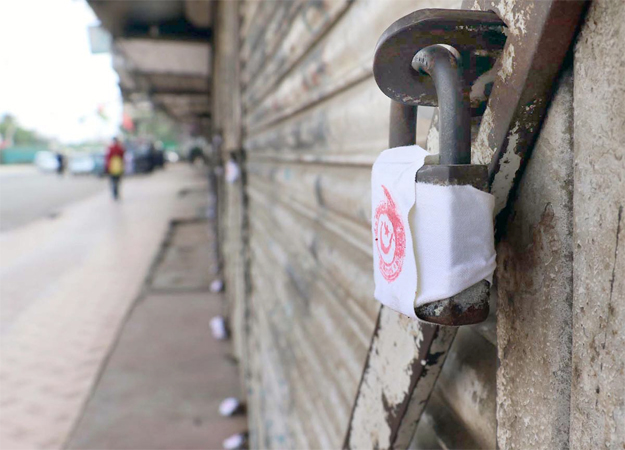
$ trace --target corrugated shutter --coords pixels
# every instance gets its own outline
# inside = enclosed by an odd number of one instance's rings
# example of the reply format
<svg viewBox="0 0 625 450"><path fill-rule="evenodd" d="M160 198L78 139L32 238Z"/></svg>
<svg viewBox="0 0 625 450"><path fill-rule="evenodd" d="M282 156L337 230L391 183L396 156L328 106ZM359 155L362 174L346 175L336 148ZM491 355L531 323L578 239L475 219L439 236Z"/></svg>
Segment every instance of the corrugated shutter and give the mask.
<svg viewBox="0 0 625 450"><path fill-rule="evenodd" d="M378 154L387 147L389 102L372 81L372 55L379 35L396 19L422 7L459 7L459 1L291 1L249 1L241 3L241 67L244 147L247 155L251 270L251 293L249 299L248 358L253 448L338 448L342 443L379 308L373 297L372 260L370 244L370 166ZM453 349L432 406L426 413L420 435L447 433L441 425L466 429L466 442L494 446L495 424L494 345L475 331L460 333L454 348L474 349L461 354Z"/></svg>

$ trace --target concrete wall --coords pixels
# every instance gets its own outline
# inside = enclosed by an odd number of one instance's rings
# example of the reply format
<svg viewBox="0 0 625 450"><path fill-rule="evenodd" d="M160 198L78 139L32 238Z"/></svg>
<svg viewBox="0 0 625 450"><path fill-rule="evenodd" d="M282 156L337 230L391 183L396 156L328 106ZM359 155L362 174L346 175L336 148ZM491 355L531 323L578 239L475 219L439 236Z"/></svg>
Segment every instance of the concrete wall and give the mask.
<svg viewBox="0 0 625 450"><path fill-rule="evenodd" d="M623 247L623 206L625 202L625 57L622 51L625 40L625 4L617 1L600 0L592 3L584 20L581 30L520 186L506 234L498 248L498 353L500 364L497 376L497 395L498 443L501 448L623 448L625 441L625 285L625 259Z"/></svg>

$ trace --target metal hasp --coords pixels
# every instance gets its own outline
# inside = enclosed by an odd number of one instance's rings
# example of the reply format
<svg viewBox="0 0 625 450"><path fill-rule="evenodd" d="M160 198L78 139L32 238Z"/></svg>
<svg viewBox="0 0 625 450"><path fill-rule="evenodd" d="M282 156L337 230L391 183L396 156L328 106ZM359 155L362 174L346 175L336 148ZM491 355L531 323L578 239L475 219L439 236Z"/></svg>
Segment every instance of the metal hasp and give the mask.
<svg viewBox="0 0 625 450"><path fill-rule="evenodd" d="M490 192L495 196L496 239L503 233L510 209L506 207L511 199L530 155L550 102L554 85L586 7L590 2L586 0L543 0L534 2L499 0L463 0L463 7L495 11L507 21L509 32L501 61L474 145L473 152L478 159L489 163Z"/></svg>
<svg viewBox="0 0 625 450"><path fill-rule="evenodd" d="M382 36L377 47L374 62L374 75L380 89L392 99L391 128L390 144L414 144L408 138L408 129L415 126L416 109L410 105L439 105L439 165L423 165L416 175L416 182L442 185L471 185L484 191L489 189L487 165L471 165L471 107L469 94L472 83L483 73L489 70L505 42L503 31L504 23L493 13L447 10L423 10L414 13L394 23ZM417 307L414 311L420 319L437 325L458 326L479 323L488 318L490 285L488 281L482 280L455 296ZM438 44L432 42L451 44L451 48ZM405 107L397 108L395 103L401 103Z"/></svg>

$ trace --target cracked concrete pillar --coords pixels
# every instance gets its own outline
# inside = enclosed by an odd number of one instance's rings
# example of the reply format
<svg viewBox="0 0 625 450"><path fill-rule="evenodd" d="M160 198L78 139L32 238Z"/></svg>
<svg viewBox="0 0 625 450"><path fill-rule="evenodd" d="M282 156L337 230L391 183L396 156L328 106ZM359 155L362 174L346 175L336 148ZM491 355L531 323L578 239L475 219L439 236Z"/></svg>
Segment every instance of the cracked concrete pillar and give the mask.
<svg viewBox="0 0 625 450"><path fill-rule="evenodd" d="M569 63L560 79L540 134L520 184L504 237L497 248L498 256L497 282L498 286L497 329L499 368L497 374L497 437L499 449L564 449L568 447L570 398L573 271L572 215L573 147L573 79Z"/></svg>
<svg viewBox="0 0 625 450"><path fill-rule="evenodd" d="M572 383L571 402L571 428L570 445L572 449L602 448L625 449L625 219L623 210L625 206L625 56L622 51L625 40L625 4L615 0L593 2L583 25L575 51L574 126L575 134L574 215L574 271Z"/></svg>

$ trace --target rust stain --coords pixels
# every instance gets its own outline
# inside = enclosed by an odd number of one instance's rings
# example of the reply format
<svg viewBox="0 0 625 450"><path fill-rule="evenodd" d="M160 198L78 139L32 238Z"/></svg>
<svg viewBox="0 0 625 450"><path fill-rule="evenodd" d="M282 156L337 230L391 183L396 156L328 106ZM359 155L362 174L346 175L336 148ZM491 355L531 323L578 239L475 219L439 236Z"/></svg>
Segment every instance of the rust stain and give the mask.
<svg viewBox="0 0 625 450"><path fill-rule="evenodd" d="M560 245L560 239L555 230L555 213L551 203L547 203L537 224L530 226L530 238L528 243L523 239L508 239L500 243L497 250L498 266L503 269L498 277L500 293L504 293L510 304L514 303L515 293L526 293L532 295L537 293L533 277L527 273L542 263L547 266L553 258L551 255L558 253ZM513 212L508 223L509 227L516 226L512 222L516 218Z"/></svg>

